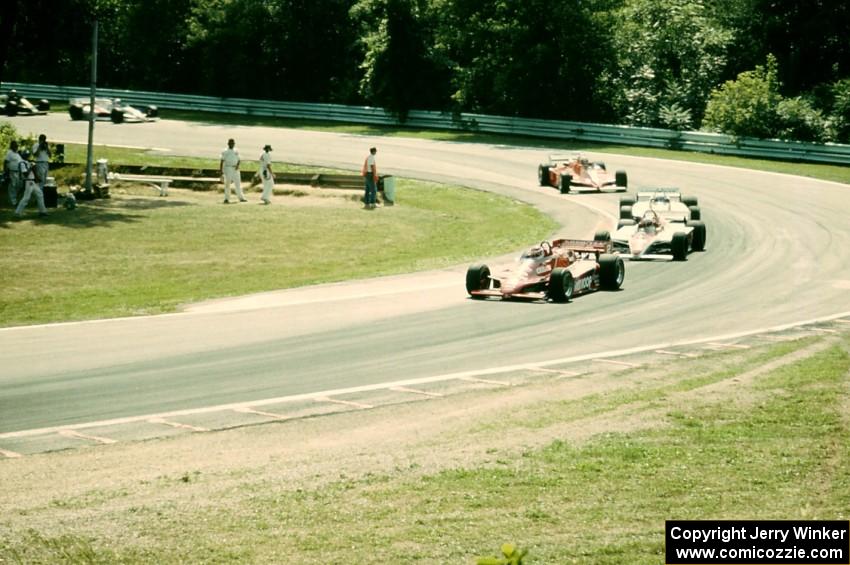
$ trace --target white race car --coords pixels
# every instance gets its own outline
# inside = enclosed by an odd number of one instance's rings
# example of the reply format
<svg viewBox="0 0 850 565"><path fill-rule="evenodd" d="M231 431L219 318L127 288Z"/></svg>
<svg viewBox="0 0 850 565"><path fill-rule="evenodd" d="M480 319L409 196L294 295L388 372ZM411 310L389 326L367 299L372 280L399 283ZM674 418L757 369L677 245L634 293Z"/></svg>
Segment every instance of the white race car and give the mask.
<svg viewBox="0 0 850 565"><path fill-rule="evenodd" d="M109 120L116 124L127 122L146 122L155 120L158 116L158 110L156 106L146 106L144 112L125 103L120 99L96 98L94 106L95 120ZM92 112L92 107L90 103L90 98L77 98L69 100L69 113L72 120L88 120Z"/></svg>
<svg viewBox="0 0 850 565"><path fill-rule="evenodd" d="M616 231L611 236L614 249L620 256L634 260L648 260L655 259L684 261L690 251L704 251L706 241L706 227L703 221L686 219L682 221L672 220L649 208L637 222L630 218L620 220Z"/></svg>

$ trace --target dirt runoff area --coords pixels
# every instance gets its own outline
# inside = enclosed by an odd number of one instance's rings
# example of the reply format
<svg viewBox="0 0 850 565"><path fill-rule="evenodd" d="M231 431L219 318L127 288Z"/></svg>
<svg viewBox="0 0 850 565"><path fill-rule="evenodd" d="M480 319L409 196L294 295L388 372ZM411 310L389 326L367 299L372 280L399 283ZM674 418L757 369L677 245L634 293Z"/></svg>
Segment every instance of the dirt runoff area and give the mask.
<svg viewBox="0 0 850 565"><path fill-rule="evenodd" d="M166 496L179 505L179 493L173 489L163 493L156 485L164 479L180 479L202 474L207 496L212 497L253 481L281 481L294 487L314 488L344 476L354 479L365 475L404 472L428 474L449 468L486 465L508 455L515 456L519 450L544 446L557 439L578 445L600 432L629 431L664 425L664 414L678 403L692 403L696 392L665 393L666 403L663 410L648 409L643 400L614 405L609 409L588 414L551 416L567 403L594 395L610 395L662 387L676 382L678 362L656 362L637 369L591 372L577 377L552 374L519 384L340 413L204 433L189 433L162 439L121 443L0 460L0 508L4 508L4 525L13 528L57 528L56 501L86 500L99 493L98 513L109 507L106 493L121 493L114 504L126 504L127 497L149 501L151 497ZM705 393L747 403L747 394L754 395L738 376L705 386ZM739 351L687 361L689 374L737 363L754 352ZM785 355L779 362L792 362L794 355ZM78 512L90 512L83 503Z"/></svg>

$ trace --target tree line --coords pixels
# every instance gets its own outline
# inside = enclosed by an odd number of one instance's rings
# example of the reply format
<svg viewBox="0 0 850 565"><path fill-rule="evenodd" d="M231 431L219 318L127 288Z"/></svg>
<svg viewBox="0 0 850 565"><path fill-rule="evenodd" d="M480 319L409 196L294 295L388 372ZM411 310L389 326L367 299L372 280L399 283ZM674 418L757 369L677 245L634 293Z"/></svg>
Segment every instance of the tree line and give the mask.
<svg viewBox="0 0 850 565"><path fill-rule="evenodd" d="M92 20L99 21L98 85L107 87L192 94L385 107L403 119L411 109L419 109L645 126L682 130L702 129L739 135L850 143L850 4L842 0L64 0L11 0L0 21L1 80L82 86L88 84Z"/></svg>

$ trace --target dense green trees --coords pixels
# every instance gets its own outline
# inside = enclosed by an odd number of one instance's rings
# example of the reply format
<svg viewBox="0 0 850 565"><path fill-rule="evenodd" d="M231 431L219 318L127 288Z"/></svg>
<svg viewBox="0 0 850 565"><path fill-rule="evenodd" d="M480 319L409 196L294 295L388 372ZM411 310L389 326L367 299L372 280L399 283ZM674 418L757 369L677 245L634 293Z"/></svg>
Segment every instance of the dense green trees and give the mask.
<svg viewBox="0 0 850 565"><path fill-rule="evenodd" d="M850 4L836 0L68 0L60 2L9 0L0 20L0 63L3 80L80 85L87 85L91 23L95 15L100 23L99 85L112 87L226 96L381 106L403 117L413 108L691 129L706 128L734 134L850 142Z"/></svg>

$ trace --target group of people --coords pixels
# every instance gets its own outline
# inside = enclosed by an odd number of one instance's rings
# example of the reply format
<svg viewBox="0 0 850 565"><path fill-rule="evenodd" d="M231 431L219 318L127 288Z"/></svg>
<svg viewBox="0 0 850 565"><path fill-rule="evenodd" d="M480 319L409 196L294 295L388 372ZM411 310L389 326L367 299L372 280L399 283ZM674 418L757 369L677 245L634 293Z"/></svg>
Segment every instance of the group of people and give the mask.
<svg viewBox="0 0 850 565"><path fill-rule="evenodd" d="M224 204L230 204L231 186L233 186L239 202L247 202L241 186L241 174L240 170L241 158L234 139L230 138L227 143L227 148L222 151L220 158L219 173L222 177L224 186ZM366 209L373 209L377 207L377 189L378 175L375 157L377 149L372 146L369 153L364 162L361 173L365 180L365 190L364 201ZM261 202L266 205L270 204L274 185L274 177L271 158L272 146L266 144L259 159L259 168L258 175L263 187Z"/></svg>
<svg viewBox="0 0 850 565"><path fill-rule="evenodd" d="M221 154L219 172L223 179L224 189L224 204L230 204L231 185L233 185L239 202L247 202L242 189L240 168L241 160L239 152L235 147L235 140L231 138L227 143L227 148ZM270 205L274 184L274 177L271 157L272 145L266 144L259 159L260 166L258 174L263 187L261 202L266 205Z"/></svg>
<svg viewBox="0 0 850 565"><path fill-rule="evenodd" d="M43 189L48 176L51 154L45 134L40 134L31 151L26 149L19 150L18 141L12 140L5 156L3 170L9 199L16 217L21 217L31 198L35 196L39 216L43 217L49 215L45 206ZM21 187L24 191L21 196Z"/></svg>
<svg viewBox="0 0 850 565"><path fill-rule="evenodd" d="M31 151L25 149L20 151L18 141L12 140L4 160L4 171L9 199L14 208L16 217L21 217L32 196L36 199L39 216L47 216L43 190L48 174L51 155L45 134L40 134ZM231 185L235 190L239 202L247 202L241 186L240 170L241 160L239 152L235 145L235 140L230 138L221 154L219 172L223 179L224 187L224 204L230 203ZM377 152L376 147L371 147L360 171L365 181L364 203L367 210L377 208L377 189L378 175L375 157ZM260 156L258 176L263 188L260 202L266 205L270 204L275 180L272 165L272 146L266 143ZM19 198L22 186L24 188L23 195Z"/></svg>

